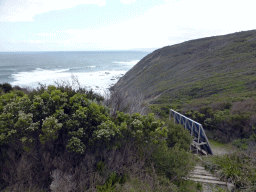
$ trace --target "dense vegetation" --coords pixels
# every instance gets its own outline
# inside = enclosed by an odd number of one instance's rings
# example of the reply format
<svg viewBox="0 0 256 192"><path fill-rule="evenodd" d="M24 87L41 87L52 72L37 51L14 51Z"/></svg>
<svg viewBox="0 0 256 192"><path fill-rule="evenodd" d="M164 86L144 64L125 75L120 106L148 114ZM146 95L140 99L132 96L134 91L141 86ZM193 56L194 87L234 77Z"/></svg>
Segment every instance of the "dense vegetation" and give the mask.
<svg viewBox="0 0 256 192"><path fill-rule="evenodd" d="M132 93L136 90L140 90L144 96L146 102L154 113L162 117L168 117L170 108L176 110L202 124L208 137L216 142L218 141L225 145L231 145L236 148L228 151L230 152L221 156L206 157L204 160L205 167L212 171L226 181L234 183L238 190L245 191L256 191L256 122L256 76L256 31L253 30L221 36L199 39L161 48L148 55L122 77L112 89L112 90Z"/></svg>
<svg viewBox="0 0 256 192"><path fill-rule="evenodd" d="M162 116L167 116L170 108L177 110L194 118L204 125L204 128L212 131L212 138L227 142L239 138L248 138L254 132L252 128L255 126L255 110L256 102L255 98L256 94L255 87L256 78L255 76L256 70L255 66L256 62L256 30L220 36L193 40L159 49L148 55L122 77L114 87L115 90L121 90L129 92L139 89L145 96L146 100L150 105L151 110Z"/></svg>
<svg viewBox="0 0 256 192"><path fill-rule="evenodd" d="M255 140L256 132L255 128L256 124L256 120L255 111L256 100L248 98L240 101L232 102L221 102L212 104L205 106L192 110L188 110L185 114L195 120L201 123L208 131L207 133L209 138L227 143L237 139L244 140Z"/></svg>
<svg viewBox="0 0 256 192"><path fill-rule="evenodd" d="M36 90L31 91L14 88L5 84L0 90L0 191L47 191L51 189L57 191L189 191L197 191L197 186L194 182L186 181L182 178L193 168L195 162L192 154L188 152L191 139L190 135L183 128L168 121L155 118L153 114L143 116L138 113L129 114L120 112L110 116L110 106L105 105L102 97L92 92L82 89L74 90L70 87L60 86L42 86Z"/></svg>
<svg viewBox="0 0 256 192"><path fill-rule="evenodd" d="M228 153L220 155L209 156L203 158L203 163L204 167L214 173L223 180L232 183L236 186L236 191L244 191L249 192L256 191L256 143L248 140L241 140L236 140L231 144L226 144L220 143L216 141L211 141L213 147L219 146L220 149L226 150L232 153Z"/></svg>

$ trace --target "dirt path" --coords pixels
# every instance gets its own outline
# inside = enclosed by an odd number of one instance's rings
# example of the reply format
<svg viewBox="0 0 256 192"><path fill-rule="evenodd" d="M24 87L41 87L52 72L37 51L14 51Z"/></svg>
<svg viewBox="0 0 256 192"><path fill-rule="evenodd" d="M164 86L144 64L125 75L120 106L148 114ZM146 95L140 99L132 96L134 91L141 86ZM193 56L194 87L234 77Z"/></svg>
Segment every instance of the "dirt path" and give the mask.
<svg viewBox="0 0 256 192"><path fill-rule="evenodd" d="M222 155L234 153L236 149L230 144L224 144L216 142L217 141L210 140L209 143L210 141L211 148L213 152L214 155Z"/></svg>
<svg viewBox="0 0 256 192"><path fill-rule="evenodd" d="M211 146L213 154L216 155L223 155L231 153L230 152L227 148L221 147Z"/></svg>

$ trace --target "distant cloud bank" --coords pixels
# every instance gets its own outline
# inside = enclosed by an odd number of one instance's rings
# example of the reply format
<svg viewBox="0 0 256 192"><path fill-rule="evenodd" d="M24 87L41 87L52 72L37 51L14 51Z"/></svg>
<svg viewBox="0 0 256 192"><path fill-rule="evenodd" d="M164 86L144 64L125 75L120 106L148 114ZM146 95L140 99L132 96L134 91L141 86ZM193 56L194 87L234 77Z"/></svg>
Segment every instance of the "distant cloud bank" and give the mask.
<svg viewBox="0 0 256 192"><path fill-rule="evenodd" d="M52 0L17 0L3 0L0 4L0 21L14 22L23 21L33 21L33 17L37 14L40 14L55 10L59 10L71 8L76 6L79 5L94 4L99 6L103 6L106 4L106 0Z"/></svg>

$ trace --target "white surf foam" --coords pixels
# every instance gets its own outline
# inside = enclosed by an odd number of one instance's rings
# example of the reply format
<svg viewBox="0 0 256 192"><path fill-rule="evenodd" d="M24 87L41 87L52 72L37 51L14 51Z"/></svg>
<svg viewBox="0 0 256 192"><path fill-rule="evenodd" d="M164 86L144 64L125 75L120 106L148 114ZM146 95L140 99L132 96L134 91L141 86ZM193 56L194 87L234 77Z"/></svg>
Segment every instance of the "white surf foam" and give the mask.
<svg viewBox="0 0 256 192"><path fill-rule="evenodd" d="M140 60L134 60L126 62L124 61L115 61L112 63L121 64L128 65L132 65L132 66L137 64L139 61Z"/></svg>
<svg viewBox="0 0 256 192"><path fill-rule="evenodd" d="M69 72L68 73L69 69L54 70L45 70L39 68L35 70L30 72L22 72L15 74L12 75L13 79L14 77L14 82L10 83L13 85L18 85L22 87L29 87L36 88L38 85L38 83L49 85L54 84L54 82L59 81L67 81L71 82L73 74L79 81L82 87L84 87L88 89L92 89L96 92L103 94L108 88L116 83L120 77L124 75L127 71L98 71L94 72L74 73L74 74Z"/></svg>

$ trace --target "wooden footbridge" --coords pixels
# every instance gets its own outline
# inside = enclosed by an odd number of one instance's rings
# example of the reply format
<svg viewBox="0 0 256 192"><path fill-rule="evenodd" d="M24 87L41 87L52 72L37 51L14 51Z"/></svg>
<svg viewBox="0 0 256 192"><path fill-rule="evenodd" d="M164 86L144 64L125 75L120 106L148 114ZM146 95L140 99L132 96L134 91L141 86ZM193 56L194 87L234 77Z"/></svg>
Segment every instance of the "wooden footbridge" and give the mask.
<svg viewBox="0 0 256 192"><path fill-rule="evenodd" d="M192 151L192 149L196 150L197 154L200 150L201 154L207 155L209 154L213 155L213 153L210 145L204 130L201 124L177 112L171 109L170 112L170 116L169 118L173 117L175 125L176 124L180 124L187 130L188 130L193 138L190 148ZM210 184L215 186L216 185L222 186L229 191L234 191L235 187L236 186L232 183L225 182L220 180L220 178L215 176L204 168L199 161L198 165L196 166L194 170L185 177L185 179L190 180L192 180L203 184L203 188L205 183L206 184ZM198 157L202 162L202 160L198 155Z"/></svg>
<svg viewBox="0 0 256 192"><path fill-rule="evenodd" d="M193 140L191 144L190 149L194 149L198 152L196 153L200 152L206 155L210 154L213 155L213 153L206 135L204 130L201 124L179 113L171 109L170 112L170 118L173 117L174 119L174 123L183 125L184 128L189 131L191 135L193 138Z"/></svg>

